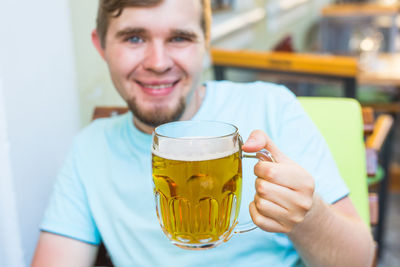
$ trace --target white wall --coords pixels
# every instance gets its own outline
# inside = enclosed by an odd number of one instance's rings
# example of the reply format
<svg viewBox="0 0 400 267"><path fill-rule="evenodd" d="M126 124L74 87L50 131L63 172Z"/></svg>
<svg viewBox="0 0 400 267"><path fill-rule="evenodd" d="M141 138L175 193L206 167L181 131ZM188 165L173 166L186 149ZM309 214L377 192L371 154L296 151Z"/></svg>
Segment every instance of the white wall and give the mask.
<svg viewBox="0 0 400 267"><path fill-rule="evenodd" d="M4 97L2 83L2 79L0 76L0 214L1 218L0 223L0 266L7 266L20 267L24 266L23 259L23 253L21 244L21 240L19 232L19 223L16 206L15 189L12 177L9 153L9 149L10 145L7 133L6 116L4 106Z"/></svg>
<svg viewBox="0 0 400 267"><path fill-rule="evenodd" d="M87 125L91 120L92 114L95 107L101 105L126 105L113 86L110 77L106 64L101 58L95 49L91 41L91 33L95 26L96 15L97 15L98 0L70 0L72 16L72 27L74 42L75 54L77 70L77 84L79 89L80 111L80 116L82 125Z"/></svg>
<svg viewBox="0 0 400 267"><path fill-rule="evenodd" d="M10 0L2 0L0 8L0 76L3 80L4 103L2 108L6 115L7 130L3 127L0 131L7 131L9 147L9 159L15 193L18 221L15 221L20 234L25 266L31 261L39 232L38 227L54 180L71 142L79 127L79 117L72 37L70 26L70 16L68 0L44 0L38 1L22 0L18 1ZM7 256L18 258L18 253ZM4 252L5 248L0 245L0 249ZM7 214L0 214L1 219ZM7 201L12 201L10 196ZM0 266L4 266L0 260Z"/></svg>

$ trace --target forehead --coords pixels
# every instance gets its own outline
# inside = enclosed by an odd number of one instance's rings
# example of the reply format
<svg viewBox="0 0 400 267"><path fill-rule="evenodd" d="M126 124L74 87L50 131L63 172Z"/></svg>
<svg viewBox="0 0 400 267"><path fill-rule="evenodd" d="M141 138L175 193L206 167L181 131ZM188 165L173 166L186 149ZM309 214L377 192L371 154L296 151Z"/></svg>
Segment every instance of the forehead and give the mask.
<svg viewBox="0 0 400 267"><path fill-rule="evenodd" d="M111 18L109 25L109 31L118 31L127 28L138 27L152 30L175 29L188 29L201 31L201 20L202 8L200 0L164 0L158 5L150 7L128 7L124 8L120 16L116 18Z"/></svg>

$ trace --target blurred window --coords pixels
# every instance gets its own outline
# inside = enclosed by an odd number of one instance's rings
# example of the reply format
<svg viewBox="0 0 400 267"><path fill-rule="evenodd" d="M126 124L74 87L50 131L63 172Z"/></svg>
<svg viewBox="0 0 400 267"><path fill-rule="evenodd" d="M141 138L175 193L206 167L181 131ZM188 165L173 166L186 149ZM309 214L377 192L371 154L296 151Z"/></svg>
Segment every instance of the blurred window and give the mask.
<svg viewBox="0 0 400 267"><path fill-rule="evenodd" d="M291 9L302 4L303 4L309 0L280 0L279 2L279 6L281 10L286 10Z"/></svg>
<svg viewBox="0 0 400 267"><path fill-rule="evenodd" d="M235 0L211 0L212 8L212 9L214 12L217 11L228 10L232 9L234 4Z"/></svg>

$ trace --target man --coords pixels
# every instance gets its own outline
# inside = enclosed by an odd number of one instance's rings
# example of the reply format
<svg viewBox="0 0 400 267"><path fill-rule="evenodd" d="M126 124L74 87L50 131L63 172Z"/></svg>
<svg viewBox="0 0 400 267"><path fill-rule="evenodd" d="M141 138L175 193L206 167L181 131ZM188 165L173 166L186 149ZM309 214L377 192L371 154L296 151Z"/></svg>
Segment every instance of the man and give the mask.
<svg viewBox="0 0 400 267"><path fill-rule="evenodd" d="M202 66L209 42L209 25L210 3L206 0L100 0L97 28L92 34L93 43L108 65L114 85L132 112L116 118L95 121L79 135L59 177L41 228L42 231L32 266L89 266L93 263L99 242L104 242L115 265L120 266L285 266L307 265L314 266L370 266L372 261L373 243L369 230L362 222L347 195L348 191L341 180L323 139L304 112L294 96L283 87L265 83L238 84L227 82L209 82L201 85ZM278 163L260 162L244 173L243 203L249 206L251 218L260 229L234 237L228 242L214 249L198 251L188 251L173 246L163 234L156 218L151 182L150 149L151 133L156 126L170 121L191 119L227 121L238 126L243 136L249 136L242 150L252 153L266 147L273 155ZM246 180L251 171L258 177L253 184ZM245 221L248 212L243 205L240 220Z"/></svg>

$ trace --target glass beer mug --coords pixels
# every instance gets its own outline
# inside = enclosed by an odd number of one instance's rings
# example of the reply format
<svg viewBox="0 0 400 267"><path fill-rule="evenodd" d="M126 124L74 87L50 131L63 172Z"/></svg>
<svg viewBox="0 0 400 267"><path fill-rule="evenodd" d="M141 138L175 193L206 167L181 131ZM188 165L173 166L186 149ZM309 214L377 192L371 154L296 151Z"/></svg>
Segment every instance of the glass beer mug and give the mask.
<svg viewBox="0 0 400 267"><path fill-rule="evenodd" d="M241 199L242 181L242 156L273 161L271 154L265 150L260 151L255 155L243 155L241 150L242 142L236 126L227 123L208 121L177 121L158 126L153 133L152 152L152 173L157 215L162 229L171 242L179 247L187 249L202 249L214 247L230 239L233 233L247 232L257 227L252 223L238 228L238 217ZM246 227L249 229L237 229Z"/></svg>

